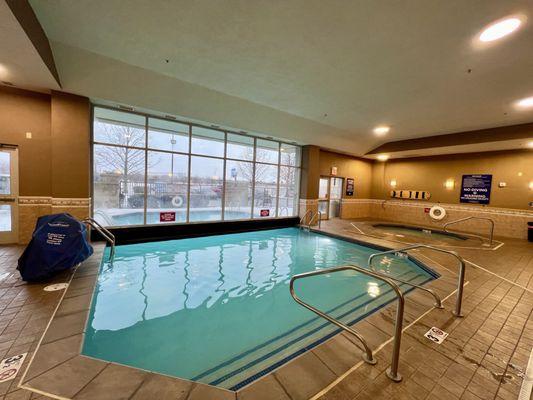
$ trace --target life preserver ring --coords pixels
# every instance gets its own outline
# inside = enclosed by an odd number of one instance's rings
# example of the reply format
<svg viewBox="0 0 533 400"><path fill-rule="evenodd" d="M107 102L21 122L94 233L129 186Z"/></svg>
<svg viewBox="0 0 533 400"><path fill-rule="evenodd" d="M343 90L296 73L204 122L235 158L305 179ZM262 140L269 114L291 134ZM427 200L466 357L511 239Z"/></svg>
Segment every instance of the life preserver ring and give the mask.
<svg viewBox="0 0 533 400"><path fill-rule="evenodd" d="M182 196L176 195L178 196L174 196L171 201L173 206L174 206L177 208L181 207L183 204L184 203L183 198Z"/></svg>
<svg viewBox="0 0 533 400"><path fill-rule="evenodd" d="M429 215L432 219L437 220L441 220L446 216L446 212L444 208L439 206L434 206L430 208Z"/></svg>

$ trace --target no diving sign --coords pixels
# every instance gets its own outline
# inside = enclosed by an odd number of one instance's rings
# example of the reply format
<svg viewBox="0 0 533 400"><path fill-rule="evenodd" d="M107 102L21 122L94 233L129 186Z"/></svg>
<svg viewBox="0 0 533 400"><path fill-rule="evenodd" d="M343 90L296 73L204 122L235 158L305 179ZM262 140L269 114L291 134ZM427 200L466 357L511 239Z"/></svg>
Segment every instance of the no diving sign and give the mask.
<svg viewBox="0 0 533 400"><path fill-rule="evenodd" d="M23 363L27 353L22 354L11 357L5 359L0 362L0 383L10 380L15 378Z"/></svg>
<svg viewBox="0 0 533 400"><path fill-rule="evenodd" d="M429 339L438 344L441 344L448 335L449 334L435 327L432 327L429 331L424 334L425 337Z"/></svg>

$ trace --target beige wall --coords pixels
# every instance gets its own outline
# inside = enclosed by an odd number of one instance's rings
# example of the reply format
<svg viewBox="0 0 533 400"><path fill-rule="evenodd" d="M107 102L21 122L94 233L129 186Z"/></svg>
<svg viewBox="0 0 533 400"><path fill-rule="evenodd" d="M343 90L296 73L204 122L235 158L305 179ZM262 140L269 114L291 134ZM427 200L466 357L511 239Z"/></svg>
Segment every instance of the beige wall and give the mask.
<svg viewBox="0 0 533 400"><path fill-rule="evenodd" d="M90 172L90 104L87 98L54 91L49 95L0 86L0 143L18 146L19 160L19 243L26 243L30 238L37 218L42 215L60 212L68 212L80 218L87 216L89 212ZM26 139L26 132L31 132L32 138Z"/></svg>
<svg viewBox="0 0 533 400"><path fill-rule="evenodd" d="M51 96L47 95L0 86L0 143L17 145L19 150L19 194L23 196L48 196L51 192L51 115L50 110ZM25 139L26 132L32 132L32 139Z"/></svg>
<svg viewBox="0 0 533 400"><path fill-rule="evenodd" d="M354 178L355 185L354 196L346 196L345 187L343 189L343 198L369 198L371 194L372 166L372 161L367 160L332 152L322 150L320 153L319 170L319 174L323 176L327 176L331 174L331 167L337 167L337 176L344 178Z"/></svg>
<svg viewBox="0 0 533 400"><path fill-rule="evenodd" d="M529 182L533 181L533 151L526 150L454 155L400 160L393 160L383 163L375 163L373 169L371 197L375 199L390 199L390 180L396 180L397 184L396 189L407 190L419 190L431 192L431 202L439 202L451 204L459 204L462 174L492 174L493 178L490 202L489 206L506 208L530 210L527 203L533 201L533 190L529 190ZM444 182L452 178L455 182L455 187L451 190L444 188ZM503 188L498 187L498 182L506 182L507 186Z"/></svg>

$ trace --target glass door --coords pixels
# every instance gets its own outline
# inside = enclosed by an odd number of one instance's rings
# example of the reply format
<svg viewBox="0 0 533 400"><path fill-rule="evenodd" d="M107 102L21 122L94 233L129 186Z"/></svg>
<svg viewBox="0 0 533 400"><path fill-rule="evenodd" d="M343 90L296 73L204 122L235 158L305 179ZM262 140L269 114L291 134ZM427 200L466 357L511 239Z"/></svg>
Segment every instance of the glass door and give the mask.
<svg viewBox="0 0 533 400"><path fill-rule="evenodd" d="M319 181L319 190L318 209L322 214L322 219L328 219L329 197L329 177L321 177Z"/></svg>
<svg viewBox="0 0 533 400"><path fill-rule="evenodd" d="M0 147L0 244L11 243L16 243L18 240L18 153L16 148L6 148Z"/></svg>
<svg viewBox="0 0 533 400"><path fill-rule="evenodd" d="M340 208L343 189L343 178L331 177L329 187L329 197L328 218L333 218L340 217Z"/></svg>

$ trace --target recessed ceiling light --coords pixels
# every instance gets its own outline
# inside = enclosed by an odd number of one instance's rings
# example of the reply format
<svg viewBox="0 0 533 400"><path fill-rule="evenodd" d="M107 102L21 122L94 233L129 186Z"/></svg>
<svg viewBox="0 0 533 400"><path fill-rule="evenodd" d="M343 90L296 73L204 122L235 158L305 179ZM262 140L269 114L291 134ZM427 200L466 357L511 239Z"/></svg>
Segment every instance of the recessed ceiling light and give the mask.
<svg viewBox="0 0 533 400"><path fill-rule="evenodd" d="M525 98L519 100L515 103L516 107L521 108L528 108L533 107L533 96Z"/></svg>
<svg viewBox="0 0 533 400"><path fill-rule="evenodd" d="M385 154L380 154L377 156L377 160L382 161L387 161L389 159L389 155Z"/></svg>
<svg viewBox="0 0 533 400"><path fill-rule="evenodd" d="M520 26L523 22L521 18L515 16L513 17L508 17L495 22L489 25L480 33L479 38L480 42L491 42L502 38L516 31Z"/></svg>
<svg viewBox="0 0 533 400"><path fill-rule="evenodd" d="M374 128L373 131L377 136L382 136L386 134L390 131L390 127L388 126L382 125Z"/></svg>

